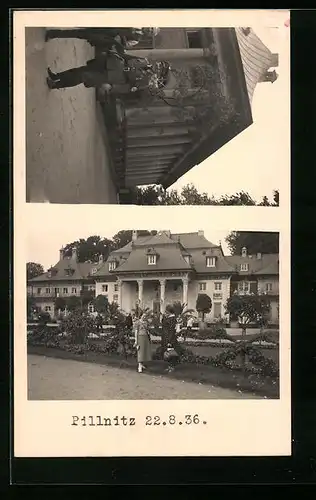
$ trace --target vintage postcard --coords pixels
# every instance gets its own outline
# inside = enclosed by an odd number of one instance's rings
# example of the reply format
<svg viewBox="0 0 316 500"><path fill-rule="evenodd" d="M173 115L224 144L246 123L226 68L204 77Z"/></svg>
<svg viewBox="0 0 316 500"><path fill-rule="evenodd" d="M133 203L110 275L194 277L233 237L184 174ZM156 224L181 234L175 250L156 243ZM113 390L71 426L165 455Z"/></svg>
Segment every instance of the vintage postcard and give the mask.
<svg viewBox="0 0 316 500"><path fill-rule="evenodd" d="M291 454L290 205L290 79L289 12L273 10L89 11L15 11L14 16L14 292L14 453L16 457L189 456L267 456Z"/></svg>

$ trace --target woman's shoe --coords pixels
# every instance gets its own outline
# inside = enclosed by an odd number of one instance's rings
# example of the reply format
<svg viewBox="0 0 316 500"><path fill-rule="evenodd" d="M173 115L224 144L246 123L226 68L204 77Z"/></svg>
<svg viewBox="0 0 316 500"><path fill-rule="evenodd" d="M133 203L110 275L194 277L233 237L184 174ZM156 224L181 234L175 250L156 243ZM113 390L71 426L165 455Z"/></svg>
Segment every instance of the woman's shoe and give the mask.
<svg viewBox="0 0 316 500"><path fill-rule="evenodd" d="M50 89L58 89L62 87L59 87L58 82L59 84L60 80L52 80L51 78L47 77L46 81L49 88Z"/></svg>

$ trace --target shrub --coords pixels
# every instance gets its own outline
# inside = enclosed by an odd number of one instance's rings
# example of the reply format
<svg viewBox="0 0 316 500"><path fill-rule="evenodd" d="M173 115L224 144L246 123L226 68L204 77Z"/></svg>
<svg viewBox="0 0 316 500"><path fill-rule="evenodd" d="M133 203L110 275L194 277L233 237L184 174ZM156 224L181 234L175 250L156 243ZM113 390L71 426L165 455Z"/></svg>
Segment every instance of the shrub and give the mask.
<svg viewBox="0 0 316 500"><path fill-rule="evenodd" d="M89 333L93 331L94 327L94 320L87 314L81 309L78 309L73 311L62 320L62 329L70 334L70 342L76 344L84 344L87 340Z"/></svg>

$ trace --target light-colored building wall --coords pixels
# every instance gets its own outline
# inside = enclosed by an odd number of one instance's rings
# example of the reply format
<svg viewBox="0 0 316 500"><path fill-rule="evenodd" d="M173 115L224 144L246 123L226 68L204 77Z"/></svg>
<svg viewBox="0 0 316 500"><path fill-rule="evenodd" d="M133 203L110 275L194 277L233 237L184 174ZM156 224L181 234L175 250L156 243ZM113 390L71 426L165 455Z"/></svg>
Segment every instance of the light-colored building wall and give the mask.
<svg viewBox="0 0 316 500"><path fill-rule="evenodd" d="M96 282L95 287L95 296L101 295L105 295L107 298L109 302L118 301L119 301L119 290L117 282L111 282L103 281L101 282Z"/></svg>
<svg viewBox="0 0 316 500"><path fill-rule="evenodd" d="M279 295L279 281L277 277L274 276L266 278L262 278L258 280L258 291L265 292L272 295Z"/></svg>
<svg viewBox="0 0 316 500"><path fill-rule="evenodd" d="M55 297L58 292L60 297L67 297L73 295L79 296L82 288L82 284L70 283L66 281L65 282L47 283L41 283L37 285L33 285L32 295L36 298L39 297L45 297L49 298L51 297Z"/></svg>

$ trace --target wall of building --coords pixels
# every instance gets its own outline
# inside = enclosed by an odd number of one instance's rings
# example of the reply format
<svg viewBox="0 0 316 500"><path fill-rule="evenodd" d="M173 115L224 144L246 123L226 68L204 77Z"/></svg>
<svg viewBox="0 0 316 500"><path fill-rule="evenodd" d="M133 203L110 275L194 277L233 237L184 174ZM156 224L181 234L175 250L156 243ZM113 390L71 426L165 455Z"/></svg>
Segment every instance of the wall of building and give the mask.
<svg viewBox="0 0 316 500"><path fill-rule="evenodd" d="M117 288L117 284L114 282L109 282L103 281L105 282L97 282L95 285L95 296L101 295L105 295L108 299L109 302L116 300L116 296L118 296L119 292Z"/></svg>
<svg viewBox="0 0 316 500"><path fill-rule="evenodd" d="M273 276L272 277L262 278L261 277L258 281L258 290L260 290L263 292L268 291L267 284L269 287L269 291L270 289L270 284L272 288L268 293L271 293L271 295L279 295L279 281L277 277Z"/></svg>
<svg viewBox="0 0 316 500"><path fill-rule="evenodd" d="M55 289L58 289L59 297L65 297L73 295L80 296L80 294L82 287L81 283L76 284L65 281L66 282L61 282L49 283L39 284L35 286L33 284L33 293L32 291L34 297L55 297ZM63 290L67 289L68 294ZM39 289L42 291L39 293ZM72 290L76 288L76 291Z"/></svg>
<svg viewBox="0 0 316 500"><path fill-rule="evenodd" d="M188 307L195 309L197 297L199 293L204 293L208 295L212 300L213 306L211 312L207 316L206 320L211 320L215 319L215 313L217 313L220 307L220 313L223 318L225 315L225 306L228 299L230 295L230 278L218 279L212 279L207 280L199 279L189 284L189 294ZM221 290L216 289L215 284L218 284L221 283ZM200 289L200 284L205 284L205 290ZM214 308L214 303L220 304L220 306L215 306Z"/></svg>

